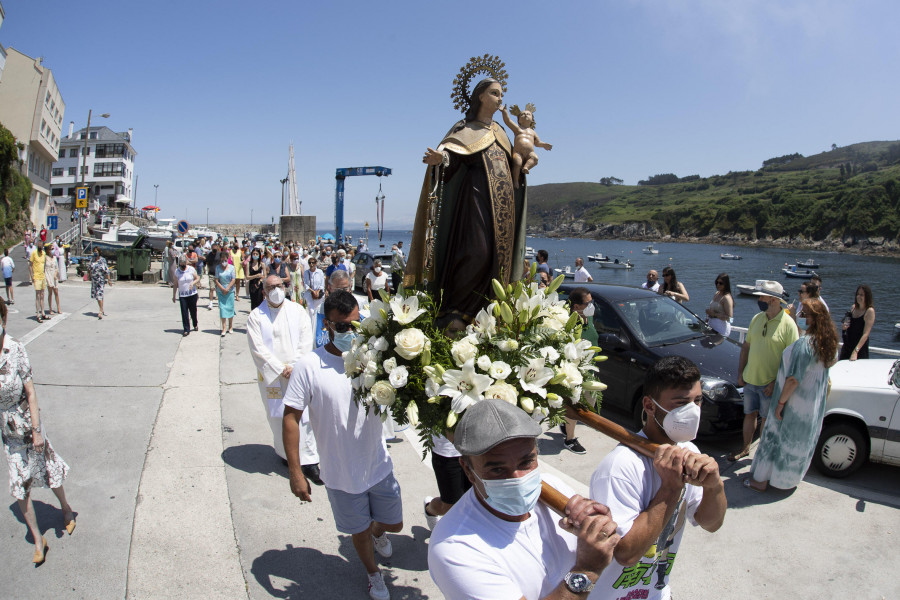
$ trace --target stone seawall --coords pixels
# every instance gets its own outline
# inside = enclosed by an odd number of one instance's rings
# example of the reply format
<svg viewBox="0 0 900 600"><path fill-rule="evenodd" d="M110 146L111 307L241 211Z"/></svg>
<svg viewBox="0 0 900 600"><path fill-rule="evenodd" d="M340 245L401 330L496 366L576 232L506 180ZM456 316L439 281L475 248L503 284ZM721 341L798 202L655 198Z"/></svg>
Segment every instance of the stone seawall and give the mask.
<svg viewBox="0 0 900 600"><path fill-rule="evenodd" d="M256 224L252 225L248 224L210 224L208 228L222 235L230 237L236 236L241 237L246 233L250 232L263 233L277 232L278 226L273 226L270 224Z"/></svg>

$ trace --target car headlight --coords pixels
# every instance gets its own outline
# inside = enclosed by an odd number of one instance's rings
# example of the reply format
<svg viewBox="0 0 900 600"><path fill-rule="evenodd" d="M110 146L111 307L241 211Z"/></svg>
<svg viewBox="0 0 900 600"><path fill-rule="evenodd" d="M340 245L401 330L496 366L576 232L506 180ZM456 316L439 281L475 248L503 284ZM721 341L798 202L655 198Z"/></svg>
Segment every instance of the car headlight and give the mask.
<svg viewBox="0 0 900 600"><path fill-rule="evenodd" d="M715 402L725 400L730 394L731 385L726 381L718 378L708 377L701 377L701 386L703 394L707 399Z"/></svg>

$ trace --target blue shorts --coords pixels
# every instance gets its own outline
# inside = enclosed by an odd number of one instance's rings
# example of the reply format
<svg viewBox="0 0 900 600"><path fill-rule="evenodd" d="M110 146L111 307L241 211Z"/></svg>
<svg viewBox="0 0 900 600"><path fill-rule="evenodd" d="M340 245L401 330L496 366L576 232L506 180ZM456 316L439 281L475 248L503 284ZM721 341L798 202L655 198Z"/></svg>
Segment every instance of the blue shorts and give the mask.
<svg viewBox="0 0 900 600"><path fill-rule="evenodd" d="M760 386L749 384L745 384L743 391L743 395L744 415L758 411L761 418L766 418L769 411L771 400L771 396L764 395L764 390L766 386Z"/></svg>
<svg viewBox="0 0 900 600"><path fill-rule="evenodd" d="M402 507L400 487L392 472L381 481L362 493L354 494L326 487L328 497L337 529L342 533L353 535L367 530L373 520L390 525L402 523Z"/></svg>

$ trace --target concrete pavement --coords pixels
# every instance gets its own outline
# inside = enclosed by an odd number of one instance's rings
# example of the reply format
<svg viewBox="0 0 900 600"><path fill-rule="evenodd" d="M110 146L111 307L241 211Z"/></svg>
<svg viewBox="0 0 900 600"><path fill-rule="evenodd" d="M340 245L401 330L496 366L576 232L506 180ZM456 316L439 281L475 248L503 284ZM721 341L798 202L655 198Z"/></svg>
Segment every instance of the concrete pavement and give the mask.
<svg viewBox="0 0 900 600"><path fill-rule="evenodd" d="M74 536L67 536L51 491L38 488L33 495L38 519L51 547L46 564L35 570L30 563L32 550L14 499L8 497L8 516L0 521L0 534L8 540L0 548L7 575L4 595L17 598L59 597L64 598L365 598L365 578L349 537L336 532L323 488L313 488L313 503L302 504L290 494L285 468L274 453L244 335L249 301L240 299L234 334L220 339L217 310L200 309L201 331L182 339L179 311L165 287L122 282L107 290L107 317L99 321L86 282L70 280L60 287L65 315L39 326L32 318L33 291L30 286L17 286L15 308L28 307L9 316L8 332L27 341L43 418L50 440L72 469L65 488L79 521ZM672 577L675 595L690 598L780 598L792 596L900 598L900 584L893 574L893 551L900 531L900 470L871 464L849 480L828 480L811 472L795 492L758 494L739 487L739 477L749 470L749 461L727 466L721 458L731 447L706 444L703 449L720 459L730 506L723 529L714 535L689 527ZM394 598L441 598L426 570L427 533L421 499L437 491L428 463L422 463L413 435L404 435L390 448L404 500L404 532L393 536L394 557L380 560ZM580 457L563 450L558 428L539 440L544 468L561 471L584 490L598 461L614 444L581 425L577 434L589 453Z"/></svg>

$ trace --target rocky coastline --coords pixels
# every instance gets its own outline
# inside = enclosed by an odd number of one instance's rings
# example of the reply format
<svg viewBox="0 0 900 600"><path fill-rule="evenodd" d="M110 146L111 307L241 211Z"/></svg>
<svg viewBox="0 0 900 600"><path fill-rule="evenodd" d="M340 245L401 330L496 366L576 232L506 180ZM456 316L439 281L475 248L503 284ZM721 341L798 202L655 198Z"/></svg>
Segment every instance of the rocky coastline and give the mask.
<svg viewBox="0 0 900 600"><path fill-rule="evenodd" d="M608 239L658 243L664 242L731 245L747 247L773 247L850 253L864 255L892 257L900 257L900 239L891 239L880 236L859 236L855 235L829 236L822 240L813 240L804 236L775 238L768 236L759 237L738 233L712 233L705 235L700 235L694 232L664 233L653 226L646 223L639 222L620 224L588 224L579 220L575 220L553 226L548 224L527 226L527 235L554 238Z"/></svg>

